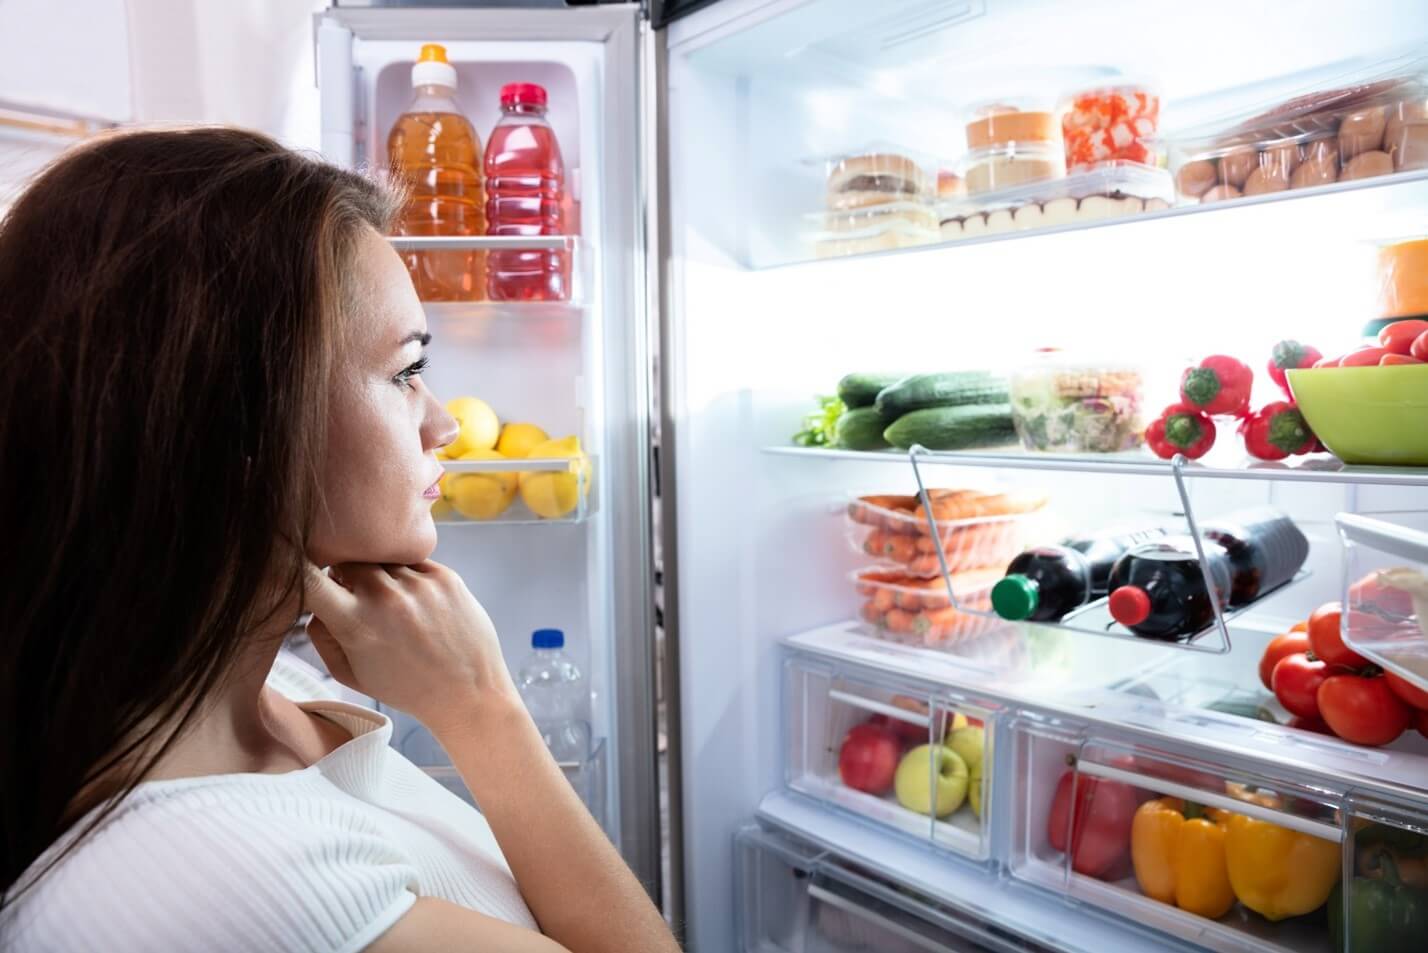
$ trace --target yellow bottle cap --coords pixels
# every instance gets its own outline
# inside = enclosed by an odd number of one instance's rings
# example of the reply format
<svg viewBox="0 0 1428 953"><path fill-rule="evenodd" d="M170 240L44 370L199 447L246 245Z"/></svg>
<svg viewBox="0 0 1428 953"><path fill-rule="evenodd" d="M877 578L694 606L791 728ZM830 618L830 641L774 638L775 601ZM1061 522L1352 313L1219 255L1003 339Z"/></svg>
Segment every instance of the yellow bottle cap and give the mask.
<svg viewBox="0 0 1428 953"><path fill-rule="evenodd" d="M445 47L440 44L430 43L422 45L419 57L419 62L430 62L447 63L448 61Z"/></svg>

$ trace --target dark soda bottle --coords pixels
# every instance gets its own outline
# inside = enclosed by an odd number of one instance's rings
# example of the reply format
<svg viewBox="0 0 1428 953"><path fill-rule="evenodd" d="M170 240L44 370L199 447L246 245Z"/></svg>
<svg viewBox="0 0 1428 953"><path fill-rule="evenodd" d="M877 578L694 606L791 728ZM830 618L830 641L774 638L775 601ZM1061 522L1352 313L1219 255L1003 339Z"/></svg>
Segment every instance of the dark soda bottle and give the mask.
<svg viewBox="0 0 1428 953"><path fill-rule="evenodd" d="M1177 537L1140 545L1126 552L1115 564L1110 575L1108 608L1113 618L1141 637L1175 641L1197 632L1214 622L1214 612L1193 542L1189 537ZM1231 588L1230 558L1219 544L1205 539L1203 543L1207 563L1222 607Z"/></svg>
<svg viewBox="0 0 1428 953"><path fill-rule="evenodd" d="M1232 579L1229 602L1232 607L1247 604L1289 582L1303 565L1308 556L1309 544L1304 534L1286 515L1271 507L1257 507L1236 512L1201 526L1203 536L1223 547L1229 559Z"/></svg>
<svg viewBox="0 0 1428 953"><path fill-rule="evenodd" d="M1059 544L1034 548L1021 553L1009 564L1006 576L993 587L991 597L994 610L1003 618L1011 620L1057 621L1073 610L1106 594L1112 566L1127 550L1139 544L1166 535L1162 528L1147 528L1130 532L1073 537Z"/></svg>

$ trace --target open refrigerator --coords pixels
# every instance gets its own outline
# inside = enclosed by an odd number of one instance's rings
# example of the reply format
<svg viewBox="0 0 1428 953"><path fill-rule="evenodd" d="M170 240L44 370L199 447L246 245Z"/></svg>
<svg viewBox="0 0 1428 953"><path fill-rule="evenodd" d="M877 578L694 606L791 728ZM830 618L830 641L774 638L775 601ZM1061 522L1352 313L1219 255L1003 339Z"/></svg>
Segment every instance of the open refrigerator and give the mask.
<svg viewBox="0 0 1428 953"><path fill-rule="evenodd" d="M1374 242L1428 231L1428 169L1173 208L1169 174L1135 199L1136 217L1060 221L1036 231L966 232L971 215L954 203L940 234L823 257L816 231L830 158L885 142L953 158L969 103L1120 81L1155 84L1171 127L1192 128L1334 83L1346 68L1428 54L1428 12L1414 0L1135 7L1107 0L1070 5L1049 0L723 0L710 4L598 4L559 10L340 5L317 19L324 154L350 165L383 169L385 131L407 100L406 74L421 42L444 42L478 132L491 128L497 84L518 79L544 83L580 209L572 303L430 305L434 390L488 395L501 416L541 416L582 437L596 463L590 498L575 520L442 527L437 557L457 567L492 614L510 659L521 656L532 627L565 626L591 679L596 762L571 771L636 874L657 893L662 834L673 858L663 903L691 950L1334 950L1324 912L1275 920L1240 905L1209 918L1145 896L1126 869L1089 875L1054 843L1047 821L1058 787L1110 787L1191 800L1306 838L1337 866L1354 912L1379 831L1413 840L1428 833L1428 740L1411 732L1384 748L1360 747L1255 716L1267 700L1256 669L1267 642L1372 569L1428 562L1428 467L1252 466L1227 456L1187 470L1139 455L843 452L788 446L811 399L850 371L1003 367L1047 343L1178 371L1190 358L1225 350L1252 359L1286 336L1348 347L1365 321ZM927 485L990 487L1049 496L1041 538L1137 518L1170 521L1268 503L1290 514L1311 541L1306 576L1185 646L1029 625L997 628L954 652L872 638L856 617L862 599L849 577L867 564L844 540L849 493L912 493ZM951 723L981 725L985 748L979 810L937 819L839 785L838 746L851 725L874 715L934 738ZM397 741L420 764L460 785L418 726L401 725ZM656 716L662 707L668 730L668 822L661 822ZM1413 670L1417 646L1385 645L1382 661ZM1027 195L1044 209L1063 195Z"/></svg>

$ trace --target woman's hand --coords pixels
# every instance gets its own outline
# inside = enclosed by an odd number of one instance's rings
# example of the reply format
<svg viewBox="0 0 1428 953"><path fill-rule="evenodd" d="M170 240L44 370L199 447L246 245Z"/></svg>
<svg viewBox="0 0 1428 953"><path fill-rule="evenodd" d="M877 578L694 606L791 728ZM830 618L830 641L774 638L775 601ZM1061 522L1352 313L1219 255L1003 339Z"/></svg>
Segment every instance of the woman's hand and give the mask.
<svg viewBox="0 0 1428 953"><path fill-rule="evenodd" d="M304 604L314 615L307 632L334 677L345 685L413 715L438 737L468 726L480 709L520 703L490 618L455 572L430 560L410 566L347 564L331 568L331 576L309 563Z"/></svg>

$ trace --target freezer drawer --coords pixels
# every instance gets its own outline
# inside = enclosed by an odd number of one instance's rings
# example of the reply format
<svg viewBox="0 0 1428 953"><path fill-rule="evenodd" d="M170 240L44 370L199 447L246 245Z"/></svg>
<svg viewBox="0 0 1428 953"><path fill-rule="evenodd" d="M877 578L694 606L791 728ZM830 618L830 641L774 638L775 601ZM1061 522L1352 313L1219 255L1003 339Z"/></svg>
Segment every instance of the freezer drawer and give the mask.
<svg viewBox="0 0 1428 953"><path fill-rule="evenodd" d="M1041 949L986 923L979 923L867 874L822 850L790 836L751 826L741 830L735 836L739 949L745 953L984 953L988 951L1028 951Z"/></svg>
<svg viewBox="0 0 1428 953"><path fill-rule="evenodd" d="M1422 936L1401 935L1379 895L1399 889L1390 885L1400 865L1415 878L1428 850L1428 803L1361 798L1332 779L1291 779L1282 771L1257 770L1212 750L1185 746L1165 750L1113 729L1019 717L1008 727L1017 781L1009 861L1011 875L1212 950L1301 953L1421 948ZM1428 916L1428 892L1403 897L1403 906L1421 905Z"/></svg>
<svg viewBox="0 0 1428 953"><path fill-rule="evenodd" d="M990 856L991 761L997 711L991 705L872 671L794 656L785 667L786 779L788 788L977 861ZM940 752L945 746L956 755Z"/></svg>

